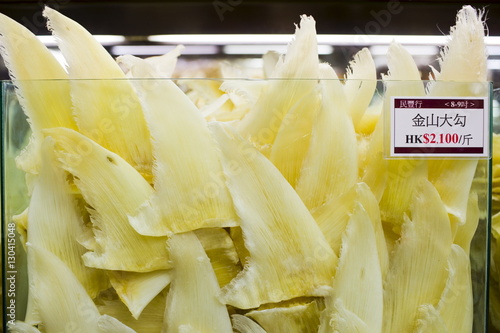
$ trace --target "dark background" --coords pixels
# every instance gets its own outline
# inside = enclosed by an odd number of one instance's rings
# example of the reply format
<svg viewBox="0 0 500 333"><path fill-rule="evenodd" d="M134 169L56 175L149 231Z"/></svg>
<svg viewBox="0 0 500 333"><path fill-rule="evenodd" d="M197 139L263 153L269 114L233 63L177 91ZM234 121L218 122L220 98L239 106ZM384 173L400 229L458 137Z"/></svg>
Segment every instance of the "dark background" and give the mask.
<svg viewBox="0 0 500 333"><path fill-rule="evenodd" d="M413 35L447 35L454 24L457 11L465 4L484 9L490 36L500 36L500 1L411 1L406 0L366 1L355 0L343 1L316 1L276 0L266 1L244 0L170 1L144 1L130 0L122 1L56 0L42 1L2 0L0 4L0 12L20 22L38 35L48 34L41 12L44 5L46 4L68 16L81 24L93 34L125 35L127 39L123 44L153 44L147 41L146 36L157 34L218 34L222 33L255 34L293 34L295 28L293 24L298 23L300 14L312 15L316 21L318 34L354 34ZM343 70L354 54L361 49L362 45L334 45L335 52L322 59ZM7 71L0 60L0 79L8 79ZM494 70L491 75L492 81L500 82L500 70ZM422 78L426 78L430 69L426 66L422 70ZM438 67L436 54L428 63ZM185 55L183 59L194 59L197 55ZM223 55L215 55L204 58L217 58ZM384 68L379 68L380 72L384 72Z"/></svg>
<svg viewBox="0 0 500 333"><path fill-rule="evenodd" d="M340 34L348 34L355 33L357 27L363 30L366 24L374 19L373 12L387 10L390 1L362 1L358 0L340 1L309 1L283 0L259 1L252 0L188 1L139 1L135 0L115 1L65 0L36 1L4 0L0 2L0 12L9 16L28 26L37 34L48 33L41 22L40 10L43 4L47 4L80 23L94 34L148 35L152 34L187 33L291 33L291 22L297 22L300 14L310 14L317 20L317 33ZM490 35L500 35L500 1L405 1L391 1L402 8L401 12L391 17L390 23L380 29L382 34L418 34L431 35L447 33L450 26L454 24L455 14L466 3L486 10ZM222 21L215 7L226 8Z"/></svg>

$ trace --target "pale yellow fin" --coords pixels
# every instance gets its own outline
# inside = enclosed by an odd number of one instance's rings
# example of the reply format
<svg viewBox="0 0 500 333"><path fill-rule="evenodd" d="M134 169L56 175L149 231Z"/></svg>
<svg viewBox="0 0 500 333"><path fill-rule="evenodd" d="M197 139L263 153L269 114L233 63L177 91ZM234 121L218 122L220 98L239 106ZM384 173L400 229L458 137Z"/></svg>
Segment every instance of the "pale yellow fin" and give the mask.
<svg viewBox="0 0 500 333"><path fill-rule="evenodd" d="M355 54L352 60L350 61L345 78L344 88L349 106L349 112L356 130L359 131L359 124L375 93L377 82L377 76L375 64L369 49L368 48L364 48Z"/></svg>
<svg viewBox="0 0 500 333"><path fill-rule="evenodd" d="M67 330L69 326L71 331L98 332L97 323L100 315L95 305L92 300L78 280L68 267L56 256L50 252L42 248L28 244L28 261L30 269L29 273L30 287L30 292L32 293L44 327L47 332L63 332Z"/></svg>
<svg viewBox="0 0 500 333"><path fill-rule="evenodd" d="M388 164L388 160L385 159L384 144L384 115L382 114L373 131L367 139L368 140L367 147L364 151L366 155L358 159L364 163L360 167L360 175L361 181L367 184L379 202L381 200L387 185L389 177Z"/></svg>
<svg viewBox="0 0 500 333"><path fill-rule="evenodd" d="M238 314L234 314L231 316L233 327L236 331L236 332L243 333L267 333L264 329L251 319L243 315Z"/></svg>
<svg viewBox="0 0 500 333"><path fill-rule="evenodd" d="M13 324L9 322L7 323L8 331L8 332L13 333L41 333L41 331L35 327L28 323L16 320Z"/></svg>
<svg viewBox="0 0 500 333"><path fill-rule="evenodd" d="M479 224L480 216L480 210L478 202L478 196L476 192L471 192L468 200L466 216L465 223L457 226L456 233L454 239L454 243L460 245L468 255L470 253L470 249L472 240L476 232L477 228Z"/></svg>
<svg viewBox="0 0 500 333"><path fill-rule="evenodd" d="M241 270L242 268L235 246L228 232L221 228L206 228L194 231L200 241L206 253L209 258L217 278L220 287L222 287L229 283Z"/></svg>
<svg viewBox="0 0 500 333"><path fill-rule="evenodd" d="M388 66L388 74L383 76L385 83L391 85L391 89L398 89L398 87L411 95L407 96L422 96L425 92L419 69L410 53L400 44L395 42L392 42L389 47L387 54ZM393 82L387 82L389 81L395 81Z"/></svg>
<svg viewBox="0 0 500 333"><path fill-rule="evenodd" d="M55 141L56 154L63 168L73 175L75 184L80 190L86 202L89 206L93 227L96 248L84 254L84 261L87 266L104 269L144 272L169 268L168 253L165 247L166 237L148 237L138 234L129 223L128 218L143 202L152 195L153 190L146 180L129 164L119 156L106 149L79 133L65 128L55 128L46 131L46 135L52 137Z"/></svg>
<svg viewBox="0 0 500 333"><path fill-rule="evenodd" d="M389 160L387 166L388 174L388 178L384 193L380 201L380 205L381 217L383 221L394 225L394 229L399 233L399 228L403 220L403 216L408 213L410 206L414 199L414 193L416 186L424 180L427 180L427 161L415 159L403 159L401 160Z"/></svg>
<svg viewBox="0 0 500 333"><path fill-rule="evenodd" d="M66 264L87 291L90 297L94 298L100 291L108 288L109 282L104 272L85 266L81 256L88 251L78 242L79 236L83 233L84 227L83 220L77 205L76 199L72 193L69 185L66 180L68 172L58 167L54 150L54 140L46 138L42 144L41 150L42 156L42 162L40 171L34 182L34 188L31 196L30 203L27 213L27 241L34 246L50 251Z"/></svg>
<svg viewBox="0 0 500 333"><path fill-rule="evenodd" d="M465 6L457 13L456 26L451 28L449 41L442 52L439 60L440 72L435 71L436 79L428 86L428 95L433 96L461 96L465 97L478 96L487 96L489 87L486 83L487 79L487 53L485 41L485 25L483 19L484 11L476 10L470 6ZM450 160L434 161L429 164L429 179L434 183L454 220L460 225L465 223L469 194L478 162L476 158L467 160Z"/></svg>
<svg viewBox="0 0 500 333"><path fill-rule="evenodd" d="M431 304L435 307L445 286L448 273L446 263L451 252L452 237L449 219L444 205L437 191L429 181L424 181L417 186L410 210L410 218L406 217L402 227L401 237L394 249L390 259L390 266L384 282L384 323L383 332L392 333L407 332L412 328L416 320L418 307L423 304Z"/></svg>
<svg viewBox="0 0 500 333"><path fill-rule="evenodd" d="M143 60L149 63L153 67L154 71L154 78L172 78L178 58L185 46L181 45L177 45L174 49L163 55L148 57ZM129 77L136 78L141 78L140 74L135 72L135 66L138 60L142 59L131 55L123 55L118 57L117 57L116 61L125 74Z"/></svg>
<svg viewBox="0 0 500 333"><path fill-rule="evenodd" d="M48 20L48 26L57 39L59 47L68 63L69 79L78 79L71 81L71 95L74 106L74 112L79 131L88 136L104 147L118 154L144 175L150 174L152 159L150 136L138 98L132 86L119 66L104 47L81 25L51 8L45 7L43 14Z"/></svg>
<svg viewBox="0 0 500 333"><path fill-rule="evenodd" d="M371 328L360 318L354 313L348 309L346 307L343 303L342 299L338 298L334 302L334 313L332 317L328 320L322 316L322 324L319 329L318 333L328 333L332 332L339 333L371 333ZM329 312L325 311L322 315L325 315Z"/></svg>
<svg viewBox="0 0 500 333"><path fill-rule="evenodd" d="M9 75L16 85L19 100L29 118L32 129L40 137L40 129L63 126L75 129L76 127L71 112L71 101L69 91L69 83L62 80L68 79L68 74L49 50L35 35L22 25L0 13L0 51L9 71ZM30 80L37 80L36 82Z"/></svg>
<svg viewBox="0 0 500 333"><path fill-rule="evenodd" d="M292 186L295 187L300 175L301 168L309 150L313 126L320 104L320 95L318 89L312 89L305 94L295 105L290 108L284 117L276 136L269 158L280 171Z"/></svg>
<svg viewBox="0 0 500 333"><path fill-rule="evenodd" d="M321 310L322 310L317 301L314 301L302 304L294 304L290 306L279 306L279 304L274 308L250 311L245 315L253 319L268 332L285 333L294 333L317 332L319 325L319 318Z"/></svg>
<svg viewBox="0 0 500 333"><path fill-rule="evenodd" d="M196 235L192 232L174 235L167 241L173 264L173 278L167 299L163 332L207 332L232 333L232 327L228 311L225 305L218 300L217 295L220 290L217 280L209 259Z"/></svg>
<svg viewBox="0 0 500 333"><path fill-rule="evenodd" d="M131 224L139 234L151 236L162 236L209 227L223 227L236 226L238 222L230 195L226 185L215 141L211 136L206 123L198 109L175 83L169 80L147 80L136 82L152 137L154 159L153 174L154 192L129 219ZM146 73L153 70L147 63L137 67Z"/></svg>
<svg viewBox="0 0 500 333"><path fill-rule="evenodd" d="M417 333L442 333L455 332L448 330L439 312L433 305L429 304L424 304L419 306L417 312L417 318L415 324L415 328L410 332Z"/></svg>
<svg viewBox="0 0 500 333"><path fill-rule="evenodd" d="M437 308L449 332L458 333L465 333L473 331L473 324L474 310L470 256L460 246L453 244L451 250L450 256L448 259L448 279L444 290L438 303Z"/></svg>
<svg viewBox="0 0 500 333"><path fill-rule="evenodd" d="M219 144L222 154L223 167L228 177L228 186L233 198L237 213L241 219L243 238L250 255L246 260L243 271L222 289L221 299L228 304L245 309L256 307L261 304L275 302L302 296L323 296L334 273L337 258L309 212L293 189L271 162L229 128L213 122L211 129Z"/></svg>
<svg viewBox="0 0 500 333"><path fill-rule="evenodd" d="M157 295L143 310L138 320L134 318L127 307L111 289L109 292L105 293L95 301L101 314L111 316L119 320L124 324L138 332L145 333L154 333L161 332L162 328L166 302L166 290Z"/></svg>
<svg viewBox="0 0 500 333"><path fill-rule="evenodd" d="M384 218L388 216L394 223L394 218L401 218L401 213L407 206L411 189L414 185L411 180L417 181L415 177L405 180L420 162L411 160L393 161L388 161L384 158L387 141L386 133L390 119L387 112L390 105L390 96L425 96L425 91L418 69L411 55L400 44L392 43L387 53L389 73L383 77L386 88L382 113L375 127L368 140L367 149L361 152L368 155L360 158L363 162L361 173L362 180L368 184L380 202L385 194L384 202L380 203ZM397 192L402 190L404 195L398 198ZM396 212L391 211L396 208Z"/></svg>
<svg viewBox="0 0 500 333"><path fill-rule="evenodd" d="M325 329L331 325L331 321L336 322L340 320L349 321L349 317L343 317L342 313L337 311L336 306L339 299L344 307L352 313L369 327L371 333L382 332L383 304L382 274L375 232L370 216L359 202L355 206L342 239L342 247L336 274L333 283L332 294L325 298L326 312L322 314L321 326ZM332 329L343 331L334 324Z"/></svg>
<svg viewBox="0 0 500 333"><path fill-rule="evenodd" d="M38 172L41 157L39 151L43 136L40 130L47 128L64 126L69 128L76 129L76 125L72 115L72 105L70 95L70 86L68 80L68 75L62 66L43 43L30 31L22 25L0 13L0 52L15 86L19 102L28 118L32 133L29 147L24 150L17 160L18 167L26 172L34 173Z"/></svg>
<svg viewBox="0 0 500 333"><path fill-rule="evenodd" d="M102 315L98 320L97 325L98 329L98 333L107 333L111 332L116 333L136 333L136 331L127 326L120 321L113 317L106 315Z"/></svg>
<svg viewBox="0 0 500 333"><path fill-rule="evenodd" d="M302 167L301 174L296 189L298 193L308 208L312 210L322 205L329 200L338 197L351 188L358 181L357 141L353 123L347 112L345 98L341 84L335 77L334 71L330 68L323 69L323 75L325 79L321 81L322 104L315 120L309 149Z"/></svg>
<svg viewBox="0 0 500 333"><path fill-rule="evenodd" d="M172 279L172 274L170 270L157 270L150 272L142 273L118 271L107 271L111 284L124 304L126 305L135 319L138 319L145 307L163 290L168 286Z"/></svg>
<svg viewBox="0 0 500 333"><path fill-rule="evenodd" d="M380 201L380 208L383 221L393 224L399 233L399 227L403 220L403 214L406 214L413 197L413 190L418 183L427 178L427 165L425 160L410 159L392 160L387 161L387 166L388 178L384 193ZM388 130L388 122L390 121L388 109L390 106L390 98L394 96L425 96L425 90L417 67L409 52L400 45L396 43L392 43L387 53L389 71L387 75L383 77L386 90L384 107L385 117L381 118L385 123L384 132ZM386 139L390 136L384 135L384 144L387 144Z"/></svg>
<svg viewBox="0 0 500 333"><path fill-rule="evenodd" d="M433 160L428 162L429 166L429 179L435 186L439 192L442 199L446 206L448 213L455 217L459 225L463 225L466 221L469 196L470 191L478 163L478 159L466 160Z"/></svg>
<svg viewBox="0 0 500 333"><path fill-rule="evenodd" d="M484 10L477 10L466 4L457 14L455 26L451 27L450 32L450 38L445 47L442 51L439 59L440 71L435 79L437 80L431 87L431 93L434 95L441 95L441 89L446 89L446 84L440 85L438 81L477 82L485 82L487 78L487 51L485 43L485 36L486 28L483 20ZM470 90L467 89L460 91L466 94L459 94L459 91L455 91L453 96L470 96ZM467 84L461 87L466 88Z"/></svg>
<svg viewBox="0 0 500 333"><path fill-rule="evenodd" d="M252 141L261 152L268 156L285 115L300 100L315 87L318 76L318 69L319 61L318 56L315 23L314 18L302 15L300 25L296 30L295 38L289 46L286 55L279 59L271 76L280 80L272 80L251 109L238 124L238 130L243 137Z"/></svg>
<svg viewBox="0 0 500 333"><path fill-rule="evenodd" d="M364 207L371 221L375 234L381 269L383 277L387 271L389 263L387 245L381 221L378 203L375 197L368 186L364 183L358 183L347 192L341 196L331 200L324 205L313 211L313 216L335 253L339 254L342 244L342 237L351 216L357 205L360 204Z"/></svg>

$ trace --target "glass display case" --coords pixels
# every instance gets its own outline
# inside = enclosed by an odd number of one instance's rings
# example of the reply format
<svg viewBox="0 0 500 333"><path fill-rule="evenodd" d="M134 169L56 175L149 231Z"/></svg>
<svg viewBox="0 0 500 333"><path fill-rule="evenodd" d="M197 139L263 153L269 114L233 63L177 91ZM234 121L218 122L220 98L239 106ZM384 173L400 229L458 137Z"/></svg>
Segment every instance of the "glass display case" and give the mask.
<svg viewBox="0 0 500 333"><path fill-rule="evenodd" d="M2 173L3 295L5 323L21 325L23 320L45 332L55 327L75 329L89 317L93 325L124 325L139 332L159 332L172 311L168 306L176 295L195 308L196 299L185 296L193 289L214 293L235 328L243 317L271 332L273 323L291 323L290 310L305 329L347 319L382 325L385 332L391 329L468 326L475 332L487 332L491 181L491 135L496 119L490 122L491 110L497 110L491 83L408 81L346 81L334 79L217 79L40 80L28 82L2 81ZM74 95L98 96L104 90L106 100L80 102L79 109L59 110L78 115L76 126L31 129L14 86L51 92L61 100L67 88ZM185 290L170 272L168 263L189 262L194 240L174 235L195 231L212 264L217 286L196 285L210 278L193 265L188 275L198 279ZM133 114L148 127L152 153L140 163L126 151L141 140L138 130L118 131L127 127ZM341 101L349 83L372 89L362 113L356 119ZM229 199L232 217L225 220L223 212L201 218L197 227L188 225L213 207L213 201ZM182 184L205 172L205 178L198 177L199 192L186 192ZM167 249L173 252L159 259L145 248ZM177 221L167 232L157 214ZM257 116L261 105L274 105L276 112ZM93 114L93 102L101 103L103 115ZM219 171L205 169L212 159ZM222 235L217 242L209 242L220 236L206 234L215 230ZM405 148L403 155L393 154L397 146ZM241 120L253 113L251 124ZM272 308L275 312L271 320L265 314ZM93 274L91 286L84 274ZM71 311L85 304L85 311ZM395 135L405 136L399 145ZM244 272L256 274L255 281Z"/></svg>
<svg viewBox="0 0 500 333"><path fill-rule="evenodd" d="M376 1L157 1L124 1L119 4L88 0L12 1L0 3L0 23L2 103L2 221L3 327L17 323L18 331L35 332L83 331L156 332L173 330L170 325L196 327L201 331L249 331L322 332L347 324L360 331L377 327L382 332L500 332L499 213L500 127L500 36L500 3L471 1L478 11L454 2ZM185 307L221 326L203 327L180 309ZM193 303L196 294L210 294L210 301ZM12 22L19 22L28 30L19 30Z"/></svg>

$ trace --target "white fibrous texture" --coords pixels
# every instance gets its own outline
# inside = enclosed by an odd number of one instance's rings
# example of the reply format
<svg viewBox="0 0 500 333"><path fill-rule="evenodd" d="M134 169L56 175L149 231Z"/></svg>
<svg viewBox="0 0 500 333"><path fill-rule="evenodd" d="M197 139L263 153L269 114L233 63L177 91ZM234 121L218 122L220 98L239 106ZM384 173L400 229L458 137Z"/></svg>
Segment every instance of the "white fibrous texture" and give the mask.
<svg viewBox="0 0 500 333"><path fill-rule="evenodd" d="M26 205L12 217L23 245L17 248L26 255L29 285L26 316L8 324L11 332L264 333L340 332L349 333L471 332L474 324L474 260L480 261L473 238L485 219L484 204L487 182L484 161L477 159L387 158L391 97L487 97L485 30L482 13L467 5L459 11L430 83L421 79L418 65L404 46L393 41L387 51L388 72L378 77L376 63L368 47L356 53L341 77L319 58L315 19L303 14L285 54L265 53L261 77L244 80L245 73L225 61L202 75L218 74L218 79L173 78L184 48L181 44L167 54L143 59L126 54L114 60L84 27L48 6L43 13L67 64L63 67L29 30L0 13L0 49L14 84L14 92L29 124L28 142L13 162L26 180ZM499 264L500 213L493 218L492 297L492 323L500 328ZM500 196L497 154L493 151L493 208L498 211Z"/></svg>

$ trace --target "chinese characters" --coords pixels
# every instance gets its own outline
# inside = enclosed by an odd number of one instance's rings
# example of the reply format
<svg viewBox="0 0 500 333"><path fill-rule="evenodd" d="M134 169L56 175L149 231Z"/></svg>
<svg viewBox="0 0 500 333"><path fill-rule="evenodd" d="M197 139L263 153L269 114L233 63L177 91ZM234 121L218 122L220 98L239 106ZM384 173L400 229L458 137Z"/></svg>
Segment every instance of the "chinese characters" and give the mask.
<svg viewBox="0 0 500 333"><path fill-rule="evenodd" d="M413 127L444 127L442 126L452 127L456 126L465 127L466 125L466 115L461 115L457 114L454 116L444 113L444 115L436 115L432 113L426 116L422 116L419 112L413 119L412 117Z"/></svg>
<svg viewBox="0 0 500 333"><path fill-rule="evenodd" d="M422 100L399 100L399 108L421 108L422 106Z"/></svg>

